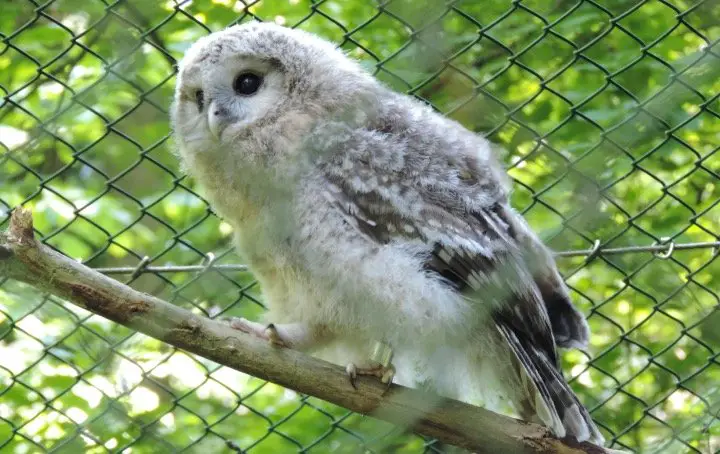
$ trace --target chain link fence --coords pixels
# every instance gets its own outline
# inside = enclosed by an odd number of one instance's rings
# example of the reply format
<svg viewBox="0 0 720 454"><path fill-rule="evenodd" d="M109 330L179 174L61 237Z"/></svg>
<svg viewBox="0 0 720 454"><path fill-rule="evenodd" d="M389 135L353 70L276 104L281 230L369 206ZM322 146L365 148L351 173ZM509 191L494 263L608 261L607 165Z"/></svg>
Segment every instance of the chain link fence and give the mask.
<svg viewBox="0 0 720 454"><path fill-rule="evenodd" d="M169 138L168 113L178 59L195 39L231 24L259 19L302 28L333 40L388 85L417 97L503 146L503 157L515 182L513 201L558 255L558 264L594 333L589 352L564 352L562 364L574 387L614 447L636 452L713 453L720 449L720 316L718 295L720 215L720 2L713 0L527 0L431 2L346 0L230 1L53 0L43 1L0 0L0 227L6 226L11 208L22 205L34 210L37 232L49 246L142 290L208 317L257 317L264 310L259 288L230 245L231 227L216 217L178 168ZM176 452L421 452L433 449L433 442L185 353L13 281L0 278L0 452Z"/></svg>

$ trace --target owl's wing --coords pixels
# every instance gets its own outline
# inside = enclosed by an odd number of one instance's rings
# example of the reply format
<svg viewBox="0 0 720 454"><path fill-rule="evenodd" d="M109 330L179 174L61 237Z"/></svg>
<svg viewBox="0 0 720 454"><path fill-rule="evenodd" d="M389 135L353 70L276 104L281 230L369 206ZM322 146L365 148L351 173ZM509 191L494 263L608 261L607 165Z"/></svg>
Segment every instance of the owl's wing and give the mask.
<svg viewBox="0 0 720 454"><path fill-rule="evenodd" d="M554 331L566 346L586 343L588 334L584 319L573 307L552 263L552 272L532 269L548 265L545 249L529 243L536 240L522 218L504 203L498 203L471 212L443 207L441 197L427 196L417 214L411 218L403 214L398 202L375 190L358 190L357 186L329 175L324 189L326 200L343 213L347 222L373 242L384 244L394 241L423 242L433 249L424 265L427 270L438 273L451 285L465 294L477 293L482 301L490 306L490 312L498 331L516 355L518 372L526 385L524 406L559 435L571 435L582 441L587 440L602 443L603 438L593 423L589 414L566 383L558 366Z"/></svg>

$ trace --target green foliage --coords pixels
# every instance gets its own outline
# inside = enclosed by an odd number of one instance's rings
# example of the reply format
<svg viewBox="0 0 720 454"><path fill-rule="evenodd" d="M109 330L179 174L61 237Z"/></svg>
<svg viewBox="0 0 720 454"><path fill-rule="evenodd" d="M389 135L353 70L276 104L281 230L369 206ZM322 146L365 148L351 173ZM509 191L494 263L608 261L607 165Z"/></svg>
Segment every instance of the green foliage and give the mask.
<svg viewBox="0 0 720 454"><path fill-rule="evenodd" d="M331 39L388 85L424 99L440 111L496 141L516 183L513 202L555 250L590 249L597 238L606 247L647 245L667 237L676 242L717 241L720 230L720 44L720 3L709 0L556 0L427 2L338 0L144 2L139 0L102 1L59 0L42 3L0 0L0 207L1 226L13 206L24 205L34 210L37 230L47 244L94 267L135 266L147 255L151 264L199 264L210 250L224 263L243 263L230 248L231 228L215 216L182 173L173 154L167 112L173 88L175 63L194 40L227 25L259 18L300 27ZM0 279L0 452L114 452L130 447L136 454L182 450L193 452L422 452L427 443L419 437L395 433L390 426L191 356L12 281ZM720 317L717 280L720 265L711 249L677 251L667 260L643 253L559 259L559 265L594 333L589 353L568 351L562 360L575 388L615 446L645 452L715 452L720 446ZM213 270L206 273L141 273L127 283L206 316L257 316L264 309L250 273Z"/></svg>

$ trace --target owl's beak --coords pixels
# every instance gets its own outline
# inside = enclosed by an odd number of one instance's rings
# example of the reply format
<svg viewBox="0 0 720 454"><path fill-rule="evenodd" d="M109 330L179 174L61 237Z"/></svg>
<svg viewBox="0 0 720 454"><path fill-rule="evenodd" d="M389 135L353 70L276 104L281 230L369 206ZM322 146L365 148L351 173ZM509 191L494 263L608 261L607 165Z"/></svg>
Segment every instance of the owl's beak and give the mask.
<svg viewBox="0 0 720 454"><path fill-rule="evenodd" d="M208 125L211 133L216 140L220 140L222 133L229 123L229 117L226 109L220 106L213 100L209 105L207 110L208 120Z"/></svg>

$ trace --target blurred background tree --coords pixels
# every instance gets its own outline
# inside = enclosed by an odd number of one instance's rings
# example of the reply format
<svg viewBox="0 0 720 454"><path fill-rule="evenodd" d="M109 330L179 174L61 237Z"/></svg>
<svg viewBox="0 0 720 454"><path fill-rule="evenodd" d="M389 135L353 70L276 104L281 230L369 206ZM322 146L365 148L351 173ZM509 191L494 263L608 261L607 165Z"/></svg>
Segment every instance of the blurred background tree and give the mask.
<svg viewBox="0 0 720 454"><path fill-rule="evenodd" d="M416 96L495 142L515 182L513 201L555 251L591 249L597 239L602 247L717 241L720 230L720 3L714 0L394 1L337 0L187 1L96 0L0 1L0 226L6 225L11 208L23 204L35 212L36 228L46 243L92 267L136 267L146 255L149 265L198 265L212 251L220 264L243 263L230 247L231 227L213 214L178 166L169 137L168 110L175 80L175 63L197 38L235 23L259 19L302 28L334 41L389 86ZM253 452L420 452L433 449L431 441L398 432L389 426L189 355L0 276L0 452ZM667 260L649 253L559 257L559 266L594 332L589 352L565 352L562 363L574 387L614 446L641 452L716 452L720 447L720 324L716 250L709 248L674 251ZM115 276L137 288L209 317L242 316L255 319L264 307L252 275L242 270L161 273L140 269Z"/></svg>

